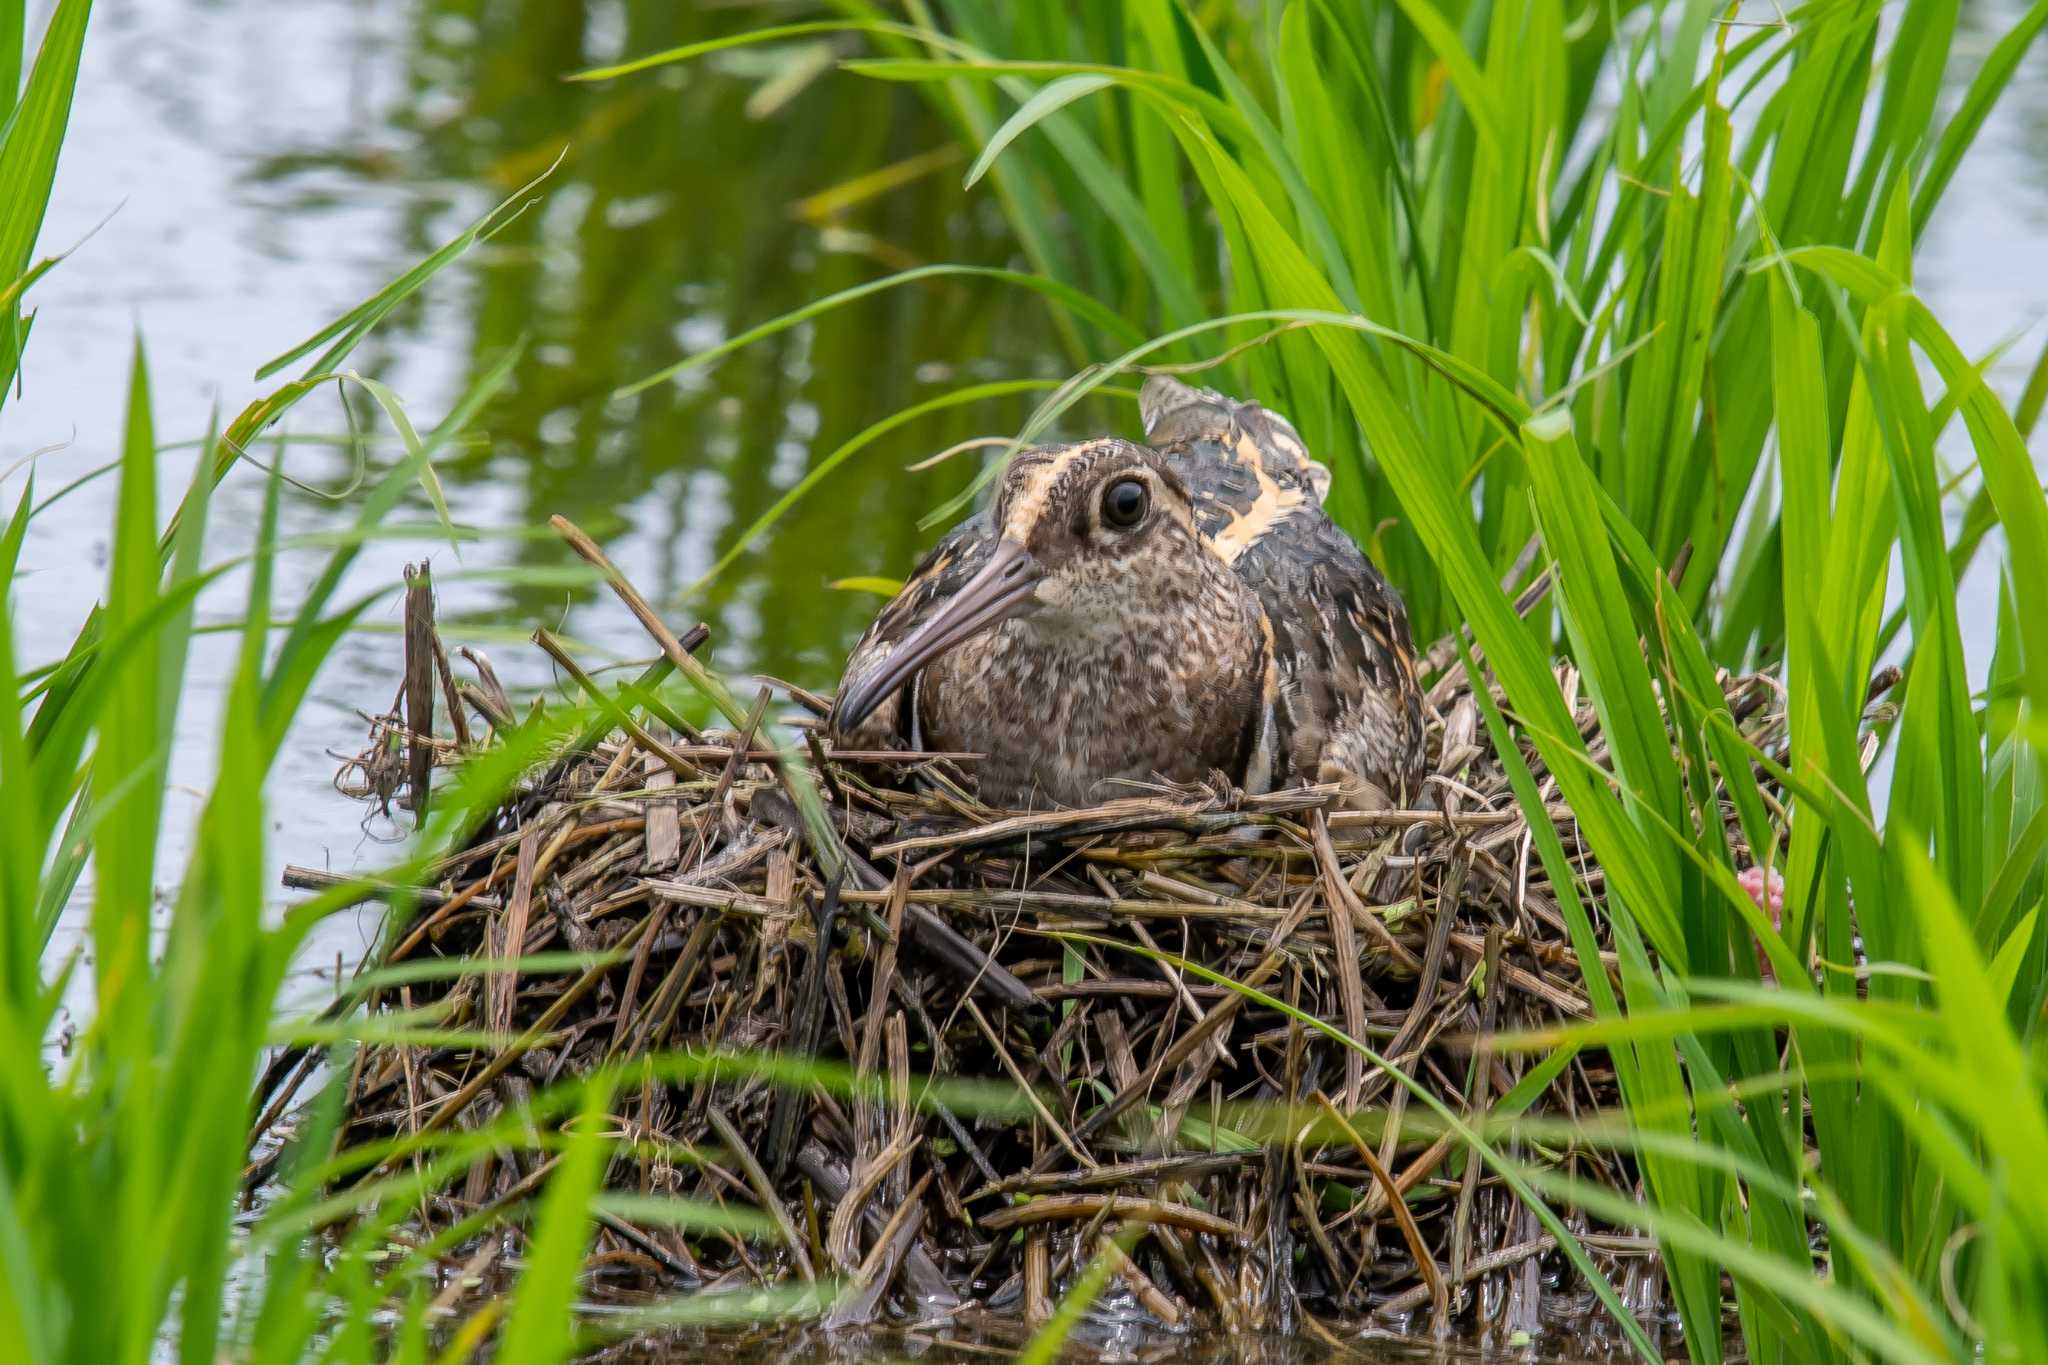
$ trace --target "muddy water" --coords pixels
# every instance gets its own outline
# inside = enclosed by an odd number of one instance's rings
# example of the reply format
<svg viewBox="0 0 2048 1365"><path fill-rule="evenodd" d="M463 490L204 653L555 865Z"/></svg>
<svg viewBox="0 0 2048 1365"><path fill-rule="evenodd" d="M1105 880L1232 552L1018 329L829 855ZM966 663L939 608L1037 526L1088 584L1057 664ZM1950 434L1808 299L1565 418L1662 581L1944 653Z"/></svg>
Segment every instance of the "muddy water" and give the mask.
<svg viewBox="0 0 2048 1365"><path fill-rule="evenodd" d="M972 379L1063 374L1044 312L1031 295L951 281L884 294L628 401L612 388L805 301L909 263L1006 261L1012 246L988 203L961 194L957 164L831 214L806 199L866 169L908 162L946 142L915 90L832 74L823 44L732 54L604 88L562 82L564 72L733 30L748 20L729 6L643 0L131 0L95 14L69 144L42 242L76 255L36 288L36 337L0 443L0 470L40 446L39 486L50 490L114 456L128 356L138 333L149 350L159 434L189 440L260 393L255 368L365 297L499 199L561 159L535 205L396 315L352 363L396 387L423 425L523 337L512 384L478 426L487 436L441 465L457 519L480 528L532 527L561 511L599 533L634 580L671 610L710 621L717 664L825 685L875 599L820 587L843 576L901 572L924 540L914 522L969 477L963 461L917 475L902 466L969 436L1015 429L1028 397L937 415L893 433L855 459L704 593L685 593L736 535L822 456L871 422ZM2002 393L2017 392L2048 316L2048 51L2036 46L1958 178L1921 258L1922 291L1973 354L2031 328L1990 373ZM347 869L376 865L394 831L331 791L329 750L355 743L358 709L383 710L397 686L394 598L327 668L273 779L272 859ZM523 634L541 620L583 640L639 649L639 633L607 597L534 576L566 559L545 536L433 550L450 635L483 643L515 690L553 682ZM34 524L16 594L27 661L59 654L101 588L113 488L104 480L67 499ZM189 817L207 783L218 690L232 661L232 639L203 638L179 731L173 821ZM315 944L300 989L313 997L369 942L371 922L343 918ZM215 515L217 554L242 549L261 485L253 473L226 483ZM331 490L353 477L346 451L304 442L284 456L295 479ZM1981 56L2016 12L2001 0L1967 7L1959 45ZM394 582L412 543L365 553L348 585L365 593ZM286 497L288 530L331 527L346 505L299 491ZM1988 621L1997 580L1981 566L1962 585L1965 628ZM305 437L344 431L345 415L326 398L296 411L289 430ZM215 620L239 610L232 579L202 607ZM282 570L286 597L317 565L295 557ZM189 450L166 451L165 487L182 480ZM1107 410L1076 414L1079 423L1122 422Z"/></svg>

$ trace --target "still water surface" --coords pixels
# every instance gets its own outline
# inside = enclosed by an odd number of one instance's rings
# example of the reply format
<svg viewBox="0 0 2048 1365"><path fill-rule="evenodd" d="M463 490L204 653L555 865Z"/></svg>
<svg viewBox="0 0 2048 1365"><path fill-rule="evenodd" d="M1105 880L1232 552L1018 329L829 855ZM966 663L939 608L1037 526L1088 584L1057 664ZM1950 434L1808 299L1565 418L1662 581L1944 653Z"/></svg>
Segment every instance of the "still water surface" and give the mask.
<svg viewBox="0 0 2048 1365"><path fill-rule="evenodd" d="M527 342L510 387L477 424L482 438L440 465L458 521L482 528L534 527L559 511L599 534L631 577L670 612L711 622L715 663L826 687L876 599L823 586L843 576L902 573L926 539L914 523L972 476L966 459L917 475L902 467L969 437L1015 431L1029 395L932 415L868 448L703 593L685 594L742 528L827 452L870 423L974 379L1065 374L1041 304L1003 286L946 281L883 294L628 400L613 388L811 299L911 263L1008 263L1013 246L987 199L963 193L942 131L915 90L834 73L830 42L738 53L604 87L564 83L563 73L761 23L760 11L668 0L126 0L95 13L69 143L42 243L78 251L36 289L37 327L0 453L0 469L42 445L39 486L50 490L114 456L129 352L138 333L148 347L160 436L183 441L257 396L256 367L333 319L560 158L530 210L432 284L355 354L355 366L395 386L424 426L521 337ZM2006 395L2020 387L2048 314L2048 53L2037 43L1959 177L1920 259L1922 291L1973 354L2025 332L1991 376ZM359 869L387 857L355 805L332 792L329 749L355 746L358 709L383 710L396 687L395 597L327 668L274 775L271 860ZM449 637L483 642L509 686L537 690L554 680L523 634L542 621L601 648L642 651L643 636L605 594L492 573L565 564L552 536L433 550ZM102 589L113 487L102 480L35 522L16 593L27 660L59 654ZM207 783L219 685L232 664L232 640L211 636L197 651L175 759L187 821ZM215 554L244 548L262 484L248 472L228 480L217 503ZM369 943L371 921L342 919L315 944L307 994ZM2011 22L2011 0L1965 6L1963 74ZM296 479L339 488L353 472L345 452L303 443L286 457ZM879 197L813 198L881 165L929 166ZM363 593L394 582L415 544L365 552L348 585ZM333 526L346 507L294 492L284 514L294 531ZM1982 564L1963 585L1965 622L1988 620L1996 580ZM303 436L346 429L331 398L295 411L290 430ZM1075 413L1073 425L1124 430L1129 415L1107 405ZM233 583L204 604L215 620L237 612ZM190 452L167 451L164 487L178 486ZM309 559L285 566L284 593L314 570Z"/></svg>
<svg viewBox="0 0 2048 1365"><path fill-rule="evenodd" d="M1 466L44 444L38 485L49 490L113 456L133 338L148 346L161 438L192 438L269 388L250 378L262 362L326 324L560 159L530 208L391 319L350 362L399 390L424 428L480 373L525 339L511 385L476 425L480 440L439 465L457 521L480 528L537 527L559 511L598 534L635 582L674 616L709 620L716 664L827 685L876 598L823 587L835 578L904 571L923 540L915 521L972 476L967 460L915 477L900 467L968 437L1019 426L1027 397L933 415L880 442L706 590L683 599L723 548L824 453L873 421L981 375L1057 374L1036 296L945 282L883 295L627 400L613 388L799 304L914 261L1001 262L1011 246L994 212L961 193L956 163L838 212L804 202L860 173L942 147L944 134L912 91L831 74L829 44L734 55L608 87L564 83L565 72L734 30L749 16L728 6L512 0L371 4L348 0L147 0L97 12L44 247L81 246L36 292L41 315ZM449 638L482 642L514 691L553 682L525 634L542 622L598 647L645 653L645 637L604 593L507 580L501 571L563 568L571 556L547 535L462 547L418 543L371 547L348 584L363 593L395 582L404 559L433 553ZM384 710L396 687L395 597L326 669L276 773L273 859L353 869L389 855L358 828L364 811L330 791L334 749L360 740L357 709ZM60 653L101 589L113 487L106 480L62 502L33 527L19 599L29 659ZM217 689L234 659L231 640L200 649L175 765L194 809L209 772ZM245 548L262 481L250 470L227 481L216 507L216 554ZM343 488L354 473L346 452L302 443L286 468L313 486ZM288 493L287 531L346 524L348 505ZM324 397L294 411L289 430L304 435L344 432L347 415ZM370 932L365 922L337 927L317 955L353 957ZM191 453L167 451L164 487L179 486ZM207 600L216 620L239 611L234 584ZM285 596L318 566L308 557L286 566Z"/></svg>

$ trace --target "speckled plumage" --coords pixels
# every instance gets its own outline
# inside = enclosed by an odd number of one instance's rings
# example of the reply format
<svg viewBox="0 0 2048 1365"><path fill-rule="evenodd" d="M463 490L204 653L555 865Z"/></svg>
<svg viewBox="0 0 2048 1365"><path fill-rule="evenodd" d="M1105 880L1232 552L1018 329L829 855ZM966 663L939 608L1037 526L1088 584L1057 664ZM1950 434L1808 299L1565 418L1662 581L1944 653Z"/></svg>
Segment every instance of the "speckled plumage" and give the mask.
<svg viewBox="0 0 2048 1365"><path fill-rule="evenodd" d="M1149 441L1187 478L1203 529L1259 599L1273 630L1279 696L1274 721L1278 768L1274 786L1333 781L1361 784L1351 806L1382 809L1418 797L1423 742L1420 697L1405 605L1368 558L1322 509L1330 478L1286 420L1260 406L1156 377L1145 384L1140 404Z"/></svg>
<svg viewBox="0 0 2048 1365"><path fill-rule="evenodd" d="M1219 770L1253 791L1328 780L1347 784L1350 804L1379 807L1413 797L1422 748L1418 697L1404 608L1367 559L1321 510L1329 475L1278 415L1167 379L1149 381L1141 401L1150 448L1111 438L1025 452L1011 460L990 510L959 526L930 553L855 646L839 697L859 696L862 715L832 717L841 740L866 748L895 743L984 754L973 766L984 799L997 806L1084 805L1150 780L1198 781ZM875 696L899 647L928 650L928 637L1007 570L1029 571L1031 584L1008 583L1005 616L942 647L903 687ZM1135 479L1151 494L1146 521L1131 529L1111 526L1104 491Z"/></svg>

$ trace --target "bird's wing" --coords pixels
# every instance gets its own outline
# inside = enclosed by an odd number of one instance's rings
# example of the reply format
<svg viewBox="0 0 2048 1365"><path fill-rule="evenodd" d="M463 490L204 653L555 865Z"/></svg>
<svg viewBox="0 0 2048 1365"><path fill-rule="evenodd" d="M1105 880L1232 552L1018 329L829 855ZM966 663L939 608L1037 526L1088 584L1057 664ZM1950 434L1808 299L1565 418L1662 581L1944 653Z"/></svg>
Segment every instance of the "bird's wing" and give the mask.
<svg viewBox="0 0 2048 1365"><path fill-rule="evenodd" d="M1405 605L1358 546L1330 521L1321 505L1331 478L1286 419L1256 404L1155 375L1141 389L1140 406L1149 441L1161 448L1187 483L1202 532L1259 598L1272 627L1277 699L1270 716L1274 784L1336 781L1353 788L1353 804L1377 809L1418 795L1422 746L1420 698Z"/></svg>
<svg viewBox="0 0 2048 1365"><path fill-rule="evenodd" d="M1419 794L1422 739L1420 693L1406 612L1401 600L1358 547L1319 511L1291 527L1289 534L1261 537L1236 560L1236 569L1260 599L1272 624L1279 703L1274 717L1276 749L1287 765L1275 782L1340 782L1355 789L1350 803L1361 809L1381 809L1411 801Z"/></svg>
<svg viewBox="0 0 2048 1365"><path fill-rule="evenodd" d="M895 648L985 565L997 537L985 514L978 515L954 529L928 553L858 641L848 659L839 690L842 695L851 684L882 664ZM849 731L840 729L836 708L829 722L836 740L850 748L869 749L921 746L914 694L921 676L883 701Z"/></svg>

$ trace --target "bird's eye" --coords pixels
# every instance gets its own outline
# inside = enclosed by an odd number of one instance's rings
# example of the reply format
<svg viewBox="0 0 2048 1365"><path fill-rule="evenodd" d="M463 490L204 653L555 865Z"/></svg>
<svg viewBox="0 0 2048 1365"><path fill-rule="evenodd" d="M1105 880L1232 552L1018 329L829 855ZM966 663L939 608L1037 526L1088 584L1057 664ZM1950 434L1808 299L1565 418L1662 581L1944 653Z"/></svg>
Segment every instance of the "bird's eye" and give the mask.
<svg viewBox="0 0 2048 1365"><path fill-rule="evenodd" d="M1111 484L1104 493L1102 504L1103 521L1109 526L1127 529L1135 526L1144 518L1149 506L1149 494L1144 482L1134 479L1122 479Z"/></svg>

